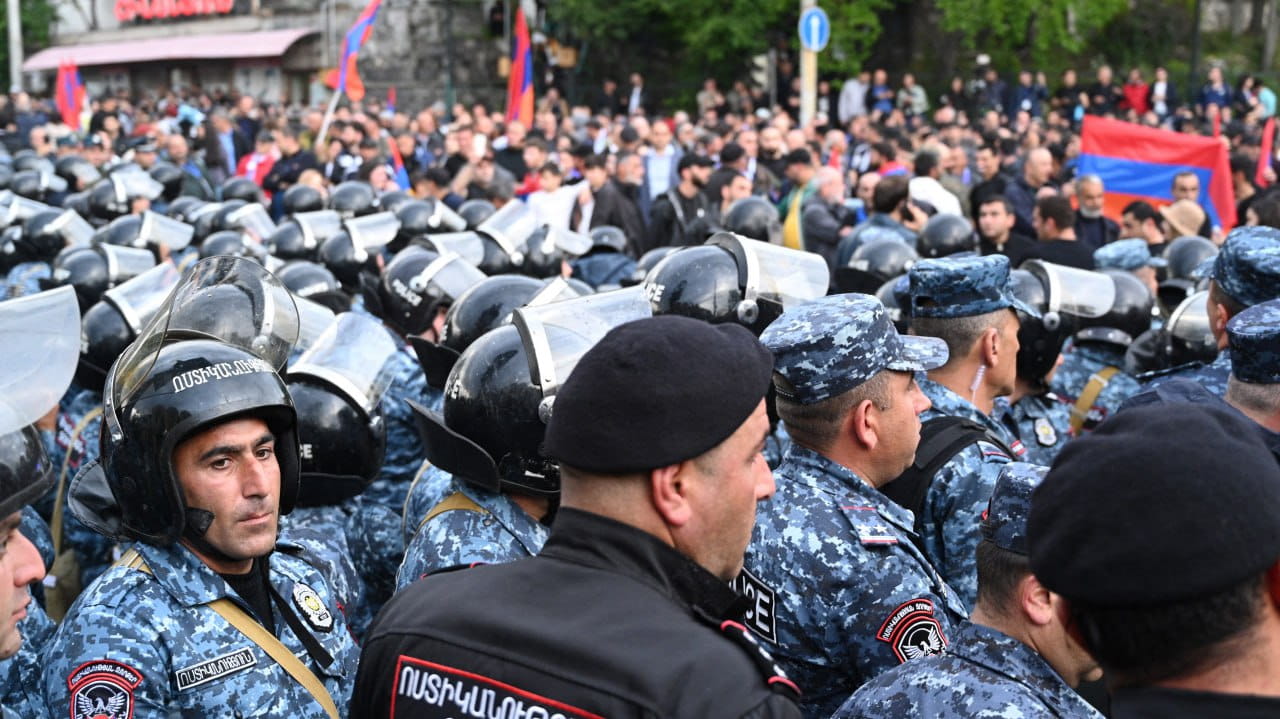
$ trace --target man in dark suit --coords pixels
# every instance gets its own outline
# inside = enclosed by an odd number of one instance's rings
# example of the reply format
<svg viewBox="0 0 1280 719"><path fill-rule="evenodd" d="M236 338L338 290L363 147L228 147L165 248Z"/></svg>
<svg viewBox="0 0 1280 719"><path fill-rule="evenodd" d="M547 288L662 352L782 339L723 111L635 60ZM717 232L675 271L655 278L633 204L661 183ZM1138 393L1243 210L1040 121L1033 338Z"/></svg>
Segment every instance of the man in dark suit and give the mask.
<svg viewBox="0 0 1280 719"><path fill-rule="evenodd" d="M638 208L619 187L616 181L608 176L607 161L603 155L593 155L584 160L584 172L587 186L575 205L570 217L570 229L588 235L591 229L604 225L612 225L622 229L628 240L628 254L634 254L635 249L644 237L644 224Z"/></svg>
<svg viewBox="0 0 1280 719"><path fill-rule="evenodd" d="M644 80L640 73L631 73L630 78L630 86L621 97L622 108L627 116L639 112L647 115L651 114L651 107L649 94L644 86Z"/></svg>

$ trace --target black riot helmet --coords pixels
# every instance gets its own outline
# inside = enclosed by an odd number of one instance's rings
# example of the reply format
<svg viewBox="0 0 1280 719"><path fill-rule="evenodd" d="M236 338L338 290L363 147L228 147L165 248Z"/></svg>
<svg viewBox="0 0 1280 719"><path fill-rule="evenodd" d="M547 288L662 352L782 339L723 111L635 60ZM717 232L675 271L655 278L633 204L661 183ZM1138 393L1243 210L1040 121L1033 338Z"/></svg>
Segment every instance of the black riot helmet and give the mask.
<svg viewBox="0 0 1280 719"><path fill-rule="evenodd" d="M1040 312L1041 316L1037 318L1018 310L1019 325L1018 338L1020 345L1016 360L1018 376L1029 382L1040 392L1048 391L1046 378L1056 365L1063 344L1071 333L1071 327L1063 314L1050 310L1049 293L1041 277L1027 270L1018 269L1010 272L1014 296Z"/></svg>
<svg viewBox="0 0 1280 719"><path fill-rule="evenodd" d="M222 229L218 225L222 216L222 203L208 202L191 211L188 221L194 227L193 242L198 244L211 234Z"/></svg>
<svg viewBox="0 0 1280 719"><path fill-rule="evenodd" d="M28 261L51 262L67 244L67 239L57 230L56 223L62 214L61 210L51 208L38 212L24 220L22 236L16 247Z"/></svg>
<svg viewBox="0 0 1280 719"><path fill-rule="evenodd" d="M375 278L379 273L376 257L370 253L356 246L348 232L343 230L326 239L320 244L317 255L319 260L341 283L346 292L355 292L360 290L362 283L361 276L366 274Z"/></svg>
<svg viewBox="0 0 1280 719"><path fill-rule="evenodd" d="M28 148L22 148L12 155L11 164L16 171L21 171L39 169L44 164L45 160L34 149Z"/></svg>
<svg viewBox="0 0 1280 719"><path fill-rule="evenodd" d="M237 231L219 231L210 235L200 244L199 255L201 259L217 256L256 257L255 253L251 251L250 244L242 233Z"/></svg>
<svg viewBox="0 0 1280 719"><path fill-rule="evenodd" d="M260 266L240 258L213 258L199 262L170 294L166 304L112 368L104 388L103 447L100 467L79 474L71 487L71 509L81 521L106 536L165 546L183 536L205 554L221 554L203 537L214 518L209 510L188 504L173 466L174 449L196 434L234 419L250 417L264 421L274 437L280 477L279 514L287 514L295 504L300 479L295 410L280 374L300 330L297 312L287 290Z"/></svg>
<svg viewBox="0 0 1280 719"><path fill-rule="evenodd" d="M95 220L89 204L89 190L67 194L63 199L62 208L73 211L83 219L92 224Z"/></svg>
<svg viewBox="0 0 1280 719"><path fill-rule="evenodd" d="M928 220L917 242L917 250L920 257L928 259L939 258L963 252L976 252L979 246L978 238L968 220L961 216L947 213L935 215Z"/></svg>
<svg viewBox="0 0 1280 719"><path fill-rule="evenodd" d="M403 190L394 190L385 192L377 197L376 206L378 211L388 211L396 213L407 203L414 201L413 197Z"/></svg>
<svg viewBox="0 0 1280 719"><path fill-rule="evenodd" d="M51 277L39 281L43 290L69 285L75 290L82 312L86 311L101 299L104 292L146 271L156 264L155 258L150 251L132 247L119 247L111 245L99 245L90 247L70 247L61 252L53 261Z"/></svg>
<svg viewBox="0 0 1280 719"><path fill-rule="evenodd" d="M182 170L172 163L161 161L154 164L148 171L151 177L159 183L163 188L161 196L165 202L170 203L178 199L181 195L183 187L184 177Z"/></svg>
<svg viewBox="0 0 1280 719"><path fill-rule="evenodd" d="M14 175L14 171L11 165L5 164L0 164L0 189L8 189Z"/></svg>
<svg viewBox="0 0 1280 719"><path fill-rule="evenodd" d="M424 371L429 385L443 390L448 375L461 353L482 335L509 322L513 311L527 303L544 288L544 283L533 278L519 275L499 275L482 279L456 299L447 312L439 343L434 343L422 338L409 338Z"/></svg>
<svg viewBox="0 0 1280 719"><path fill-rule="evenodd" d="M752 195L735 201L725 214L722 223L725 230L748 238L780 245L782 236L782 226L777 210L764 198Z"/></svg>
<svg viewBox="0 0 1280 719"><path fill-rule="evenodd" d="M81 355L74 379L79 386L98 392L102 391L111 366L135 338L134 330L111 302L100 301L85 311L81 325Z"/></svg>
<svg viewBox="0 0 1280 719"><path fill-rule="evenodd" d="M345 313L332 321L312 346L291 365L287 380L297 410L299 440L302 452L299 506L331 506L358 495L379 475L385 451L385 424L377 407L391 379L389 362L399 349L380 323L364 315Z"/></svg>
<svg viewBox="0 0 1280 719"><path fill-rule="evenodd" d="M124 215L113 220L95 232L91 240L93 244L134 247L138 246L140 234L142 227L142 218L136 215Z"/></svg>
<svg viewBox="0 0 1280 719"><path fill-rule="evenodd" d="M643 283L655 314L677 314L714 323L733 322L746 326L758 335L791 304L814 300L826 294L829 282L829 272L825 261L818 255L790 249L724 232L713 236L706 245L684 248L667 256L650 271Z"/></svg>
<svg viewBox="0 0 1280 719"><path fill-rule="evenodd" d="M1077 342L1093 341L1115 345L1122 349L1127 348L1133 340L1151 327L1154 298L1148 288L1130 272L1119 270L1101 270L1112 279L1115 288L1114 299L1109 310L1099 318L1083 318L1074 337Z"/></svg>
<svg viewBox="0 0 1280 719"><path fill-rule="evenodd" d="M344 220L378 211L375 192L369 183L361 181L352 180L341 183L332 190L329 197L329 208L338 212Z"/></svg>
<svg viewBox="0 0 1280 719"><path fill-rule="evenodd" d="M323 210L325 203L324 196L319 189L309 185L296 184L286 189L281 200L283 212L287 215L302 212L309 212Z"/></svg>
<svg viewBox="0 0 1280 719"><path fill-rule="evenodd" d="M905 334L909 331L910 317L910 296L909 277L905 273L897 277L889 279L878 288L874 294L885 308L887 315L891 320L900 334Z"/></svg>
<svg viewBox="0 0 1280 719"><path fill-rule="evenodd" d="M467 229L475 229L495 213L496 209L491 201L480 199L474 199L463 202L458 208L456 213L467 222Z"/></svg>
<svg viewBox="0 0 1280 719"><path fill-rule="evenodd" d="M170 202L166 211L167 216L193 225L195 219L196 211L203 207L206 203L198 198L190 196L181 196Z"/></svg>
<svg viewBox="0 0 1280 719"><path fill-rule="evenodd" d="M1208 290L1203 290L1192 295L1185 300L1171 313L1168 321L1163 329L1167 340L1165 351L1169 359L1169 366L1176 366L1196 362L1208 363L1214 360L1219 352L1217 341L1213 334L1208 313L1207 302Z"/></svg>
<svg viewBox="0 0 1280 719"><path fill-rule="evenodd" d="M374 292L365 291L366 308L384 321L402 335L410 336L419 335L431 328L440 309L446 309L469 288L484 279L484 274L457 255L437 253L418 246L411 246L399 253L385 268Z"/></svg>
<svg viewBox="0 0 1280 719"><path fill-rule="evenodd" d="M65 192L67 188L67 182L50 170L40 169L29 169L16 172L11 179L8 189L17 195L42 202L46 200L50 195Z"/></svg>
<svg viewBox="0 0 1280 719"><path fill-rule="evenodd" d="M69 189L75 191L85 190L91 187L101 179L101 173L86 159L78 155L68 155L57 159L54 164L55 168L55 173L66 181Z"/></svg>
<svg viewBox="0 0 1280 719"><path fill-rule="evenodd" d="M630 286L641 283L650 271L662 260L673 252L683 248L679 246L661 246L648 251L637 260L637 266L634 275L623 282L623 286Z"/></svg>
<svg viewBox="0 0 1280 719"><path fill-rule="evenodd" d="M1193 279L1193 271L1207 259L1214 256L1218 253L1218 248L1211 240L1198 236L1183 236L1175 239L1164 249L1163 256L1167 262L1166 272L1168 278Z"/></svg>
<svg viewBox="0 0 1280 719"><path fill-rule="evenodd" d="M920 258L915 250L903 241L891 238L878 238L858 247L851 257L846 267L836 268L833 274L834 291L842 293L854 292L868 294L873 294L889 279L905 273Z"/></svg>
<svg viewBox="0 0 1280 719"><path fill-rule="evenodd" d="M342 289L341 284L330 271L318 263L302 260L295 260L286 263L274 273L280 280L294 295L322 304L337 313L348 311L351 305L351 299Z"/></svg>
<svg viewBox="0 0 1280 719"><path fill-rule="evenodd" d="M282 260L308 260L315 255L316 246L308 247L305 235L300 225L291 220L283 222L275 228L273 232L264 239L263 244L271 255Z"/></svg>
<svg viewBox="0 0 1280 719"><path fill-rule="evenodd" d="M143 198L154 200L160 198L165 188L147 173L138 169L125 169L115 171L101 180L90 190L89 201L91 214L107 221L131 212L134 200Z"/></svg>
<svg viewBox="0 0 1280 719"><path fill-rule="evenodd" d="M540 453L546 426L538 415L543 393L530 376L530 365L518 330L509 324L485 334L464 351L448 376L442 414L438 414L410 400L428 461L457 478L490 491L519 493L551 497L559 492L559 473L556 465Z"/></svg>
<svg viewBox="0 0 1280 719"><path fill-rule="evenodd" d="M236 229L232 221L231 216L250 203L240 199L233 199L224 201L219 204L217 209L213 214L212 223L210 226L210 233Z"/></svg>
<svg viewBox="0 0 1280 719"><path fill-rule="evenodd" d="M250 178L237 176L226 179L220 187L220 196L223 203L232 200L241 200L247 203L261 203L263 198L261 189Z"/></svg>
<svg viewBox="0 0 1280 719"><path fill-rule="evenodd" d="M414 240L424 236L431 232L430 219L434 208L435 200L427 201L411 199L401 204L395 211L396 216L400 224L396 237L387 247L393 252L398 252Z"/></svg>
<svg viewBox="0 0 1280 719"><path fill-rule="evenodd" d="M522 252L523 260L520 264L520 271L524 274L541 278L561 276L563 263L588 253L592 248L592 241L589 236L545 224L537 228L527 239Z"/></svg>
<svg viewBox="0 0 1280 719"><path fill-rule="evenodd" d="M601 225L591 230L590 235L592 243L591 253L607 251L622 253L626 251L627 245L627 239L622 229L611 225Z"/></svg>

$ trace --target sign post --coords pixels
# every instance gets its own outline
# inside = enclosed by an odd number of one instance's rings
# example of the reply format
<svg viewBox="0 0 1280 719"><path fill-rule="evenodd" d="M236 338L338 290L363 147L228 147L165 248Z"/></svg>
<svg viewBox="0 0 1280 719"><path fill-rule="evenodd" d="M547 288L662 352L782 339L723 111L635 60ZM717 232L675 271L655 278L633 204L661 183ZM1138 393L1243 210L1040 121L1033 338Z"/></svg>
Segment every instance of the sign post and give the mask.
<svg viewBox="0 0 1280 719"><path fill-rule="evenodd" d="M816 6L816 0L801 0L801 9L798 30L802 48L800 62L801 88L801 102L800 125L805 127L815 118L817 104L817 56L827 45L830 39L831 27L829 18L825 11Z"/></svg>

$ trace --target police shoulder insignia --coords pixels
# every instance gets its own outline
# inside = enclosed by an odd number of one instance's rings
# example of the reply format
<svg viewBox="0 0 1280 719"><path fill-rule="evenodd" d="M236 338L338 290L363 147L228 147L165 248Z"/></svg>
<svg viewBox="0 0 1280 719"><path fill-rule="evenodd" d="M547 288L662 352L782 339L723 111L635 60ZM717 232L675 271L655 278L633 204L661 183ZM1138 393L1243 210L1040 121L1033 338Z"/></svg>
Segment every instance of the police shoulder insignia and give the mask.
<svg viewBox="0 0 1280 719"><path fill-rule="evenodd" d="M856 534L860 543L864 545L891 544L897 544L899 540L897 535L892 527L886 524L874 507L854 506L842 507L842 509L854 512L851 519Z"/></svg>
<svg viewBox="0 0 1280 719"><path fill-rule="evenodd" d="M1056 431L1051 422L1047 418L1037 418L1034 422L1034 429L1037 441L1042 446L1049 447L1055 445L1058 439Z"/></svg>
<svg viewBox="0 0 1280 719"><path fill-rule="evenodd" d="M719 628L724 636L746 651L748 655L765 678L767 683L772 690L787 693L797 698L801 693L799 688L776 662L770 653L759 643L750 630L741 624L727 619L721 623Z"/></svg>
<svg viewBox="0 0 1280 719"><path fill-rule="evenodd" d="M775 613L776 601L775 591L744 567L738 576L730 585L752 604L745 614L743 620L751 631L771 642L777 642Z"/></svg>
<svg viewBox="0 0 1280 719"><path fill-rule="evenodd" d="M72 672L67 680L71 695L69 711L70 719L130 719L134 712L134 691L143 680L142 674L130 666L111 660L94 660L81 665Z"/></svg>
<svg viewBox="0 0 1280 719"><path fill-rule="evenodd" d="M900 605L891 612L879 629L876 636L878 640L889 644L900 663L926 656L937 655L945 653L947 642L940 623L936 618L933 602L924 598L916 598Z"/></svg>
<svg viewBox="0 0 1280 719"><path fill-rule="evenodd" d="M332 629L334 620L333 616L317 593L307 585L299 582L294 585L292 592L292 598L295 605L303 615L312 628L322 632L327 632Z"/></svg>

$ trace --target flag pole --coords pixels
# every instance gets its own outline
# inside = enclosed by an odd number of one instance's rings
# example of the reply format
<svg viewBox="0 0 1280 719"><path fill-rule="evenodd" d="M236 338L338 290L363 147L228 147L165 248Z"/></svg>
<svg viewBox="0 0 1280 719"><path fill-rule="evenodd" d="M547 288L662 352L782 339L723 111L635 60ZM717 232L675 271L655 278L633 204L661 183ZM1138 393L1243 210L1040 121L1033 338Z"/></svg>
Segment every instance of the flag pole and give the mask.
<svg viewBox="0 0 1280 719"><path fill-rule="evenodd" d="M340 89L335 88L323 119L322 124L313 144L314 144L313 151L321 161L326 162L330 159L327 155L328 142L324 141L342 93ZM323 149L320 147L323 143Z"/></svg>

